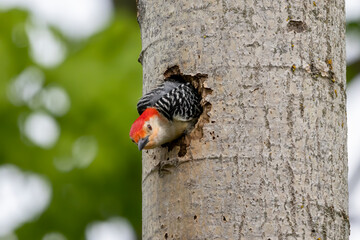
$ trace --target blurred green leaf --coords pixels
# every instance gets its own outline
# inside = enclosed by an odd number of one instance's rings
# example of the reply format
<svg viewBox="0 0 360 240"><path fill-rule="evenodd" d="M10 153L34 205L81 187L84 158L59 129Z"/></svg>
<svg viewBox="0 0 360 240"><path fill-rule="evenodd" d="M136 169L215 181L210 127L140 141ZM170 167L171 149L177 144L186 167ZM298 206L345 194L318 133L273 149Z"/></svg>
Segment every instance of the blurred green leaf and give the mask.
<svg viewBox="0 0 360 240"><path fill-rule="evenodd" d="M54 231L62 233L69 239L84 239L86 225L94 221L104 220L114 216L120 216L128 219L134 227L138 235L141 236L141 156L136 147L129 139L128 134L129 128L137 116L136 103L141 95L141 87L142 71L137 59L141 49L140 31L134 14L118 11L110 25L103 31L80 43L66 42L68 53L66 60L59 66L53 69L42 69L45 75L45 86L55 85L63 87L70 97L71 105L69 112L61 117L55 117L61 129L61 134L57 143L52 149L46 150L31 144L20 132L18 125L19 118L33 112L28 106L14 106L7 99L6 89L13 78L23 71L26 67L35 65L29 56L29 50L24 28L28 17L27 13L15 10L0 13L0 133L0 165L7 163L16 165L23 170L37 173L46 177L51 183L53 192L50 207L36 219L23 225L16 232L19 239L41 239L46 233ZM71 159L73 145L81 136L94 136L97 144L97 156L87 168L75 168L67 172L59 171L54 164L55 158ZM16 43L13 38L14 33L18 38Z"/></svg>
<svg viewBox="0 0 360 240"><path fill-rule="evenodd" d="M350 63L347 64L346 75L347 83L350 83L360 72L360 56L358 56L358 58ZM346 28L347 34L351 33L352 34L358 37L359 41L359 45L360 43L360 20L356 21L349 22L347 23Z"/></svg>

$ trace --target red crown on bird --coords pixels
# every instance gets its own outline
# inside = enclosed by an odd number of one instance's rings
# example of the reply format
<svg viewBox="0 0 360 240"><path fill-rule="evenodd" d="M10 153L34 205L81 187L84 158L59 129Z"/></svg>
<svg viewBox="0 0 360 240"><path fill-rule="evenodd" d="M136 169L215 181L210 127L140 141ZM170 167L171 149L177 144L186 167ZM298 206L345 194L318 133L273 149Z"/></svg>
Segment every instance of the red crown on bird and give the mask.
<svg viewBox="0 0 360 240"><path fill-rule="evenodd" d="M134 122L131 127L129 136L137 143L139 139L140 138L144 137L145 133L145 132L143 129L144 123L154 116L159 116L159 112L154 108L147 108Z"/></svg>

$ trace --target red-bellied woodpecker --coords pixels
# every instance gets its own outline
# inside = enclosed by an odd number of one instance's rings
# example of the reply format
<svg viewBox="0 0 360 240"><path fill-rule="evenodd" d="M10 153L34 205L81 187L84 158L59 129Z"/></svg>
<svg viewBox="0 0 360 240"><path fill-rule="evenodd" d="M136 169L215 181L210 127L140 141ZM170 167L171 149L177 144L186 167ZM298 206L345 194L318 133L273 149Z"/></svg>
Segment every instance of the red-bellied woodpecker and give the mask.
<svg viewBox="0 0 360 240"><path fill-rule="evenodd" d="M133 142L137 144L139 150L155 148L173 140L192 129L198 118L202 112L202 108L200 104L201 97L191 83L179 81L172 78L167 78L164 83L143 96L139 101L137 105L137 110L140 115L131 126L130 134L129 135Z"/></svg>

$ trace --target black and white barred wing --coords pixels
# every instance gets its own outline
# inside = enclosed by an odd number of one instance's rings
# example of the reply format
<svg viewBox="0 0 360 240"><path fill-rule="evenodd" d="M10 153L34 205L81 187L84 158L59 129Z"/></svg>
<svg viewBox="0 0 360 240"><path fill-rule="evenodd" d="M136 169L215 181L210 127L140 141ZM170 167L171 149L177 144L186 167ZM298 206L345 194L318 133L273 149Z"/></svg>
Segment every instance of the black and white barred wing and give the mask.
<svg viewBox="0 0 360 240"><path fill-rule="evenodd" d="M201 99L196 90L190 83L183 83L166 94L155 103L155 107L167 118L170 120L185 121L189 121L193 119L198 118L202 112L202 109L200 103Z"/></svg>
<svg viewBox="0 0 360 240"><path fill-rule="evenodd" d="M149 92L142 97L137 104L137 110L140 116L148 107L155 107L155 105L161 98L172 90L178 87L181 83L174 81L168 80L170 81L166 81L162 84Z"/></svg>
<svg viewBox="0 0 360 240"><path fill-rule="evenodd" d="M202 108L200 104L201 99L196 90L190 83L184 83L167 79L168 81L146 94L140 99L137 105L137 109L140 115L147 107L154 107L163 115L169 120L188 121L199 117L202 112Z"/></svg>

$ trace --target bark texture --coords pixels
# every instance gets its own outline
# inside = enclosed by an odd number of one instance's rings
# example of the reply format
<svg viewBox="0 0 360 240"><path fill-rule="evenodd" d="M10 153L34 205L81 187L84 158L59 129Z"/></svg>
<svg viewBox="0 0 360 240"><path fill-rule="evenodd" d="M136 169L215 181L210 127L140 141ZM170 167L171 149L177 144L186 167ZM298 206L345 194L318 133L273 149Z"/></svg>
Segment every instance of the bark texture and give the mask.
<svg viewBox="0 0 360 240"><path fill-rule="evenodd" d="M164 74L181 73L191 81L197 78L206 108L195 133L188 137L189 146L179 144L172 148L165 147L143 152L143 239L306 239L348 239L349 233L347 180L347 145L344 36L345 32L344 0L315 1L231 0L138 0L138 18L141 28L143 50L139 59L143 65L144 92L148 91L164 80Z"/></svg>

